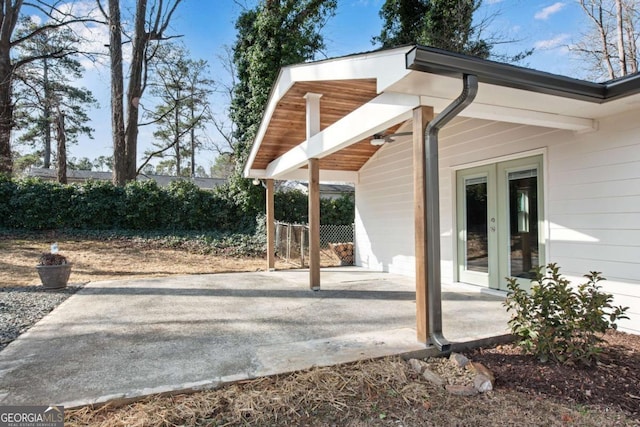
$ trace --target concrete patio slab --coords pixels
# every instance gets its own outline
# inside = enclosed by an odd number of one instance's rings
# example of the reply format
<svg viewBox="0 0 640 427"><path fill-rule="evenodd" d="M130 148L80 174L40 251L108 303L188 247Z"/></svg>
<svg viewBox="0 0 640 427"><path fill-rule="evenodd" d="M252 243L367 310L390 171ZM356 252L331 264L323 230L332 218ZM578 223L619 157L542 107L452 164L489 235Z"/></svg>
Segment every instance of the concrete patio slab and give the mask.
<svg viewBox="0 0 640 427"><path fill-rule="evenodd" d="M0 352L0 405L61 404L70 407L119 399L124 400L150 394L214 387L227 382L318 366L329 365L388 355L425 351L425 346L416 342L414 281L410 278L351 267L322 269L322 291L309 291L307 270L203 275L89 283L15 341ZM461 342L505 334L508 317L501 304L503 297L483 294L476 289L459 285L443 285L444 334L450 341Z"/></svg>

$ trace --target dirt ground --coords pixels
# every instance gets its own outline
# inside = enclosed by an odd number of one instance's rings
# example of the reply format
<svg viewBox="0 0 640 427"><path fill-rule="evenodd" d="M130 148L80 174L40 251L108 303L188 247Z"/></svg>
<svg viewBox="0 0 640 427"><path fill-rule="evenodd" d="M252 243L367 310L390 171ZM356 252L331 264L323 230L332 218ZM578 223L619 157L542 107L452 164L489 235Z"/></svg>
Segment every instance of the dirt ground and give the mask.
<svg viewBox="0 0 640 427"><path fill-rule="evenodd" d="M110 241L58 239L57 241L60 253L66 256L73 265L70 283L85 283L90 281L113 280L188 274L201 274L248 271L260 271L266 269L266 260L261 258L244 258L207 255L180 250L152 247L127 240L116 240ZM20 240L0 238L0 287L30 285L39 285L40 283L35 267L41 253L49 251L51 242L40 240ZM336 265L340 260L323 250L321 264L325 266ZM276 269L299 268L299 264L278 259Z"/></svg>
<svg viewBox="0 0 640 427"><path fill-rule="evenodd" d="M640 336L616 332L607 334L601 363L589 369L551 364L541 364L512 345L477 349L467 353L468 357L489 367L496 375L496 390L471 397L453 396L412 371L407 362L397 358L388 358L310 370L237 383L217 390L171 396L155 396L123 406L86 407L67 411L65 426L172 426L185 425L230 426L250 425L331 426L504 426L508 425L529 426L640 426ZM60 249L74 264L71 281L75 283L102 280L171 275L264 270L266 260L251 258L232 258L190 253L183 250L155 248L124 241L70 240L58 240ZM49 241L0 239L0 286L33 285L39 283L34 267L41 252L49 250ZM279 261L277 268L289 268L298 266ZM328 265L336 261L326 255L322 263Z"/></svg>

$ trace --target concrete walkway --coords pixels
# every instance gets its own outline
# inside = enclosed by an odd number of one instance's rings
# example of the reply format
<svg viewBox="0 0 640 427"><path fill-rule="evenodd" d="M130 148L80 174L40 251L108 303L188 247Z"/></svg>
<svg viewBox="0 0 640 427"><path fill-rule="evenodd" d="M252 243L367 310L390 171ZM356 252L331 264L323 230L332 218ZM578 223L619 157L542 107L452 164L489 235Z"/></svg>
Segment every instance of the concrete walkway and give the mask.
<svg viewBox="0 0 640 427"><path fill-rule="evenodd" d="M0 353L0 405L37 404L62 404L68 407L117 399L128 399L153 393L214 387L223 383L260 376L387 355L426 350L416 341L414 281L410 278L351 267L322 270L322 291L309 292L307 271L289 271L206 275L89 283ZM482 294L469 287L443 286L444 333L449 340L460 342L506 334L507 316L500 297Z"/></svg>

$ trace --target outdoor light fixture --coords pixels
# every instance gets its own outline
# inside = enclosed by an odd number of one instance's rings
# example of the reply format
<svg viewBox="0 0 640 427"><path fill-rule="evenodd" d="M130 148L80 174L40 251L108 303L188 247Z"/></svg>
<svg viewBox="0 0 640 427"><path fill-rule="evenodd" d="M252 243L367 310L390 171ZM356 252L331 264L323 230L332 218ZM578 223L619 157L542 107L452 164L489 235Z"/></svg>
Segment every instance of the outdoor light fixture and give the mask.
<svg viewBox="0 0 640 427"><path fill-rule="evenodd" d="M381 134L377 134L373 135L373 137L370 141L371 145L378 146L395 141L394 137L401 136L405 136L412 135L412 132L398 132L400 133L385 134L387 135Z"/></svg>
<svg viewBox="0 0 640 427"><path fill-rule="evenodd" d="M255 187L256 186L262 185L262 187L267 188L265 182L263 180L256 178L255 177L252 181L252 183Z"/></svg>

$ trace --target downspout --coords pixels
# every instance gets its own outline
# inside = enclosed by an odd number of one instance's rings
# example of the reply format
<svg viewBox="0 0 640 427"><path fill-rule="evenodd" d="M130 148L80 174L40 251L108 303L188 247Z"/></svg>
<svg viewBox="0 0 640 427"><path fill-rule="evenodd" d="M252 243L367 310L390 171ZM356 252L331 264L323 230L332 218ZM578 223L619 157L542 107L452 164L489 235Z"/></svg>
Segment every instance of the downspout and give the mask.
<svg viewBox="0 0 640 427"><path fill-rule="evenodd" d="M428 124L425 131L425 160L424 187L426 191L426 204L425 221L427 257L426 255L427 268L429 317L429 343L434 345L442 352L450 351L451 344L443 337L442 328L441 264L440 241L439 196L438 134L441 128L455 117L475 99L478 89L478 80L476 75L463 74L463 89L460 95Z"/></svg>

